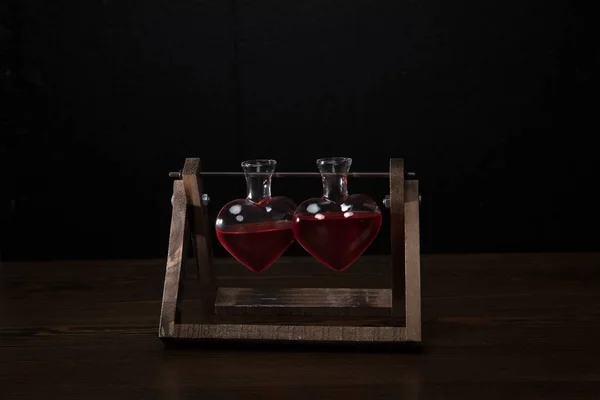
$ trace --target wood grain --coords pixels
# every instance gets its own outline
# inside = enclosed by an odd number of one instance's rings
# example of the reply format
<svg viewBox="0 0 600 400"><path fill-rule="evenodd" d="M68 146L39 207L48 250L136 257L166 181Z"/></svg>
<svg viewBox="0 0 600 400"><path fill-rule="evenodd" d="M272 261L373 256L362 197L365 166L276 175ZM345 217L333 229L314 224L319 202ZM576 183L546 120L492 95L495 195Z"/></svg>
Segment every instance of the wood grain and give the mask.
<svg viewBox="0 0 600 400"><path fill-rule="evenodd" d="M149 400L209 397L224 399L251 398L304 400L307 396L318 399L482 399L574 400L598 398L600 385L600 254L510 254L428 255L422 256L424 350L421 354L337 352L322 348L272 350L255 346L234 351L210 343L198 349L166 350L156 335L165 271L165 260L61 261L42 263L0 263L0 399L11 400L138 398ZM260 278L229 259L214 260L220 286L240 287L249 280L289 287L310 281L335 280L309 258L282 258ZM388 257L362 257L349 271L345 283L375 287L385 282L389 269ZM197 288L197 281L191 279L189 289Z"/></svg>
<svg viewBox="0 0 600 400"><path fill-rule="evenodd" d="M399 158L391 158L390 163L390 222L392 278L392 315L396 317L403 317L405 313L405 226L404 214L405 210L405 203L404 192L405 188L404 173L404 160Z"/></svg>
<svg viewBox="0 0 600 400"><path fill-rule="evenodd" d="M270 289L222 287L218 291L217 300L215 305L217 314L224 315L276 315L280 316L295 315L327 315L332 318L342 315L387 316L391 316L391 289L335 288L274 288Z"/></svg>
<svg viewBox="0 0 600 400"><path fill-rule="evenodd" d="M420 253L419 210L419 186L417 180L407 180L405 183L405 211L404 215L405 223L405 264L404 262L405 270L405 317L407 332L407 338L414 341L421 341L421 290Z"/></svg>
<svg viewBox="0 0 600 400"><path fill-rule="evenodd" d="M252 341L278 341L293 342L297 341L306 342L348 342L359 343L364 342L371 343L375 342L390 343L406 341L405 327L369 326L339 326L298 324L294 325L284 325L243 324L237 323L235 324L196 324L192 325L180 324L176 326L175 336L181 339L241 340Z"/></svg>
<svg viewBox="0 0 600 400"><path fill-rule="evenodd" d="M174 181L172 208L172 214L169 241L169 246L165 276L159 328L159 336L164 337L172 337L175 332L175 325L181 321L181 305L183 285L183 281L182 277L184 268L184 264L187 259L187 245L189 238L189 220L187 210L188 206L184 189L184 183L181 181Z"/></svg>
<svg viewBox="0 0 600 400"><path fill-rule="evenodd" d="M202 292L203 311L205 315L209 315L213 313L217 287L216 286L215 275L213 267L213 259L210 230L213 228L209 221L207 211L205 206L202 201L203 187L203 182L201 176L201 162L199 158L187 158L182 169L182 178L184 185L188 203L191 207L190 224L198 274L198 279L202 288Z"/></svg>

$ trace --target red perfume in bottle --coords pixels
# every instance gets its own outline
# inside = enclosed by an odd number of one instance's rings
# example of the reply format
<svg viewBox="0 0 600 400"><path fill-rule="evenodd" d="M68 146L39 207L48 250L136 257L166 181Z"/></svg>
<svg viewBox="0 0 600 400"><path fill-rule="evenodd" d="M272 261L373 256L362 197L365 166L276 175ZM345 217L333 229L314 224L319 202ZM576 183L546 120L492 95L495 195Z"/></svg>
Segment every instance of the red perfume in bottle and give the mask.
<svg viewBox="0 0 600 400"><path fill-rule="evenodd" d="M316 160L322 177L323 187L323 197L306 200L299 205L294 214L292 226L295 238L311 255L323 264L336 271L343 271L356 261L374 240L379 232L382 220L380 209L370 197L361 194L349 195L347 185L347 176L352 162L351 158L335 157Z"/></svg>
<svg viewBox="0 0 600 400"><path fill-rule="evenodd" d="M232 256L249 269L255 272L263 272L277 260L293 242L292 219L296 205L291 199L281 196L271 197L271 178L276 166L276 160L250 160L242 162L247 184L247 198L235 200L225 205L218 214L215 227L218 240L221 244Z"/></svg>

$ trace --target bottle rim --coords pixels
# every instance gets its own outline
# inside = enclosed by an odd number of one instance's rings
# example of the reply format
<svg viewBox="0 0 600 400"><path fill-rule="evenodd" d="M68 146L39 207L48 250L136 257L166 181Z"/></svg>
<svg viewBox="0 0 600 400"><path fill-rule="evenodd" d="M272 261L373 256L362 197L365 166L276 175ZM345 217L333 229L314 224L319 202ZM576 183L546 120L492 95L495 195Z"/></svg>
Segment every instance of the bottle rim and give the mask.
<svg viewBox="0 0 600 400"><path fill-rule="evenodd" d="M316 161L318 165L338 165L349 164L352 162L352 158L346 157L328 157L326 158L320 158Z"/></svg>

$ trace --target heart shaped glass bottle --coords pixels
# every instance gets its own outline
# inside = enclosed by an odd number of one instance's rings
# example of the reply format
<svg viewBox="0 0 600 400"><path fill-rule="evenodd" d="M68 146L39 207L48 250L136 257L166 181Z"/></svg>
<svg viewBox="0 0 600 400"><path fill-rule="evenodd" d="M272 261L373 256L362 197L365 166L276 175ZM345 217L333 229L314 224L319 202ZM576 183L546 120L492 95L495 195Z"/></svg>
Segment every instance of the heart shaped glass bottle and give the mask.
<svg viewBox="0 0 600 400"><path fill-rule="evenodd" d="M292 228L292 218L296 205L291 199L281 196L271 197L271 178L277 164L275 160L249 160L241 163L244 171L247 185L247 197L229 202L220 211L217 217L215 227L218 240L232 256L249 269L255 272L262 272L268 268L281 256L294 240Z"/></svg>
<svg viewBox="0 0 600 400"><path fill-rule="evenodd" d="M306 200L299 205L294 214L293 225L293 230L295 238L311 255L323 264L336 271L342 271L349 267L368 247L376 237L380 229L382 218L380 210L376 203L368 196L360 194L348 195L347 176L352 162L351 158L336 157L317 159L317 165L322 176L323 190L323 197Z"/></svg>

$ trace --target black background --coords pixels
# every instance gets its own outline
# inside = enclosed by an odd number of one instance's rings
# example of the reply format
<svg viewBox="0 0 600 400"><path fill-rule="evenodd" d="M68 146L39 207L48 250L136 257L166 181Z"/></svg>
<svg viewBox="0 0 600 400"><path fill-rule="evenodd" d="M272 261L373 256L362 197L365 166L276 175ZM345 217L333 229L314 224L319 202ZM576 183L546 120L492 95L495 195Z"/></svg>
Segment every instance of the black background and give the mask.
<svg viewBox="0 0 600 400"><path fill-rule="evenodd" d="M205 171L240 171L239 162L251 158L276 158L279 171L316 171L314 159L326 156L348 156L354 158L353 171L386 171L390 157L405 157L409 169L418 173L423 197L421 220L423 252L597 251L597 236L596 151L592 141L598 132L598 34L591 11L572 1L435 1L348 0L344 1L206 0L71 1L11 0L1 5L2 118L0 148L2 181L0 185L1 257L5 259L128 258L165 257L167 248L172 183L166 174L181 167L185 157L201 157ZM245 195L244 179L209 179L206 183L213 218L222 203ZM300 200L320 195L320 180L275 180L272 192ZM379 202L387 192L386 180L350 180L350 192L371 194ZM386 224L369 252L389 251ZM215 243L216 255L225 254ZM296 246L290 254L303 254Z"/></svg>

